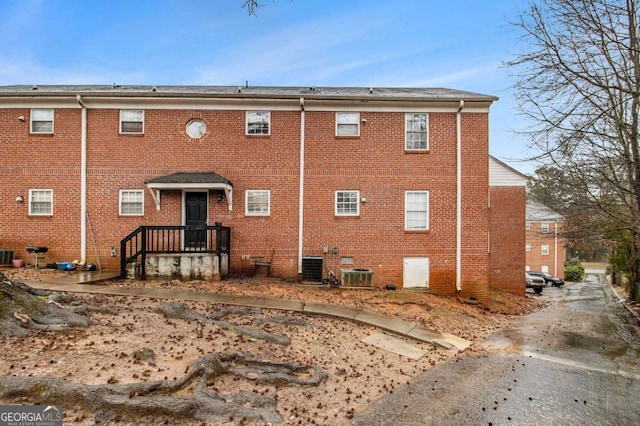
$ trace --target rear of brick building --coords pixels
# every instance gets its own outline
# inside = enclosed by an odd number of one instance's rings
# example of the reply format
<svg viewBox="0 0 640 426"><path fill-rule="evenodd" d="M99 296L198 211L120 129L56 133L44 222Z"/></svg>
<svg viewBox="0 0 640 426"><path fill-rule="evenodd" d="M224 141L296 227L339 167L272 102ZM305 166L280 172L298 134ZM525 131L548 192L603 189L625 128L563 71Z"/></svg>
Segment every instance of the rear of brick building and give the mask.
<svg viewBox="0 0 640 426"><path fill-rule="evenodd" d="M526 202L526 242L525 246L526 260L526 270L546 272L554 276L564 278L565 249L565 242L563 216L543 204L531 200Z"/></svg>
<svg viewBox="0 0 640 426"><path fill-rule="evenodd" d="M267 262L271 276L300 280L305 259L321 259L323 279L331 271L364 269L372 272L374 286L421 287L438 294L487 297L490 278L506 258L511 269L523 255L505 253L517 250L518 238L498 257L500 242L490 234L508 229L524 234L523 206L515 206L513 197L489 190L489 109L496 97L445 89L247 87L123 87L115 86L9 86L0 88L0 141L4 154L0 174L1 224L0 247L16 249L16 256L32 261L24 249L29 246L47 246L46 262L77 260L99 264L103 269L119 269L121 240L140 226L186 226L192 218L195 205L204 224L220 223L230 229L229 274L253 274L257 259ZM490 221L498 203L511 205L495 227ZM498 286L518 285L499 280Z"/></svg>

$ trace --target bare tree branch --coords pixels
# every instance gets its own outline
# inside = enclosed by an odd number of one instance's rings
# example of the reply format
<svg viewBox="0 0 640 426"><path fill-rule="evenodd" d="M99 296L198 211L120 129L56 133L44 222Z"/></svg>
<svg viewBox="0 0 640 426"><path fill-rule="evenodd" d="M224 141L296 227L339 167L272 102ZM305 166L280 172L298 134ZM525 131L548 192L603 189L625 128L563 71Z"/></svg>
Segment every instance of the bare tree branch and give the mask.
<svg viewBox="0 0 640 426"><path fill-rule="evenodd" d="M517 72L518 79L515 87L521 111L536 123L528 133L531 148L535 150L540 162L561 171L565 177L560 182L572 185L579 196L581 207L574 211L591 232L598 232L634 247L626 253L640 253L640 149L639 145L640 93L640 44L638 38L638 0L532 0L528 9L515 24L522 32L526 47L524 52L506 64ZM630 271L634 281L640 281L640 257L629 261L629 265L637 265L637 269ZM640 300L640 284L633 294ZM588 221L579 212L589 212Z"/></svg>

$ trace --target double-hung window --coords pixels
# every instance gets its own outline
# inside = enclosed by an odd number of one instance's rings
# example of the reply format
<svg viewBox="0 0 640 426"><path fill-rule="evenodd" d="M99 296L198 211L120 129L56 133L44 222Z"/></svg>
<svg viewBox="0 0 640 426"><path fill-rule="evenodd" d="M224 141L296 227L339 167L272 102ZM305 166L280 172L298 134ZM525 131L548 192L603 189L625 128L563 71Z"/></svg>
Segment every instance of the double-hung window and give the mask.
<svg viewBox="0 0 640 426"><path fill-rule="evenodd" d="M340 190L335 192L335 216L359 216L359 191L344 191Z"/></svg>
<svg viewBox="0 0 640 426"><path fill-rule="evenodd" d="M549 223L547 222L542 222L541 225L541 232L544 233L548 233L549 231Z"/></svg>
<svg viewBox="0 0 640 426"><path fill-rule="evenodd" d="M405 230L416 231L425 231L429 229L429 191L405 191Z"/></svg>
<svg viewBox="0 0 640 426"><path fill-rule="evenodd" d="M525 248L526 252L531 252L532 246L531 244L526 244Z"/></svg>
<svg viewBox="0 0 640 426"><path fill-rule="evenodd" d="M270 111L246 111L246 135L270 135Z"/></svg>
<svg viewBox="0 0 640 426"><path fill-rule="evenodd" d="M144 110L120 110L120 133L125 134L144 134Z"/></svg>
<svg viewBox="0 0 640 426"><path fill-rule="evenodd" d="M545 256L549 255L549 245L547 244L541 244L541 255Z"/></svg>
<svg viewBox="0 0 640 426"><path fill-rule="evenodd" d="M144 194L143 190L120 190L119 195L119 214L122 216L144 216Z"/></svg>
<svg viewBox="0 0 640 426"><path fill-rule="evenodd" d="M360 113L356 112L336 112L336 136L359 136L360 124Z"/></svg>
<svg viewBox="0 0 640 426"><path fill-rule="evenodd" d="M428 114L424 113L407 113L405 116L405 127L406 131L405 144L405 149L415 151L425 151L429 149L428 124Z"/></svg>
<svg viewBox="0 0 640 426"><path fill-rule="evenodd" d="M29 189L29 215L40 216L51 216L53 213L53 190L49 189Z"/></svg>
<svg viewBox="0 0 640 426"><path fill-rule="evenodd" d="M245 212L246 216L270 216L270 190L247 190L245 193Z"/></svg>
<svg viewBox="0 0 640 426"><path fill-rule="evenodd" d="M30 115L30 132L34 134L53 134L54 128L54 109L32 109Z"/></svg>

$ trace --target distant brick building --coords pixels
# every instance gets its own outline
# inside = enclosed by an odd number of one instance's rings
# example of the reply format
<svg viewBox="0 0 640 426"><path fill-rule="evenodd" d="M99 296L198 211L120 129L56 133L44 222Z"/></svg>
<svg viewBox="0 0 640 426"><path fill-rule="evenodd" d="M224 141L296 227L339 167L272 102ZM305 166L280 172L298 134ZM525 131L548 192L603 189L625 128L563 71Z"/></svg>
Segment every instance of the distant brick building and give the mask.
<svg viewBox="0 0 640 426"><path fill-rule="evenodd" d="M526 206L526 243L525 247L526 257L526 270L539 271L547 272L552 275L564 278L565 248L565 239L563 235L563 216L540 203L532 201L527 201Z"/></svg>
<svg viewBox="0 0 640 426"><path fill-rule="evenodd" d="M439 294L487 297L491 251L500 252L501 240L513 250L520 241L491 236L490 217L500 217L496 204L505 203L516 216L499 218L516 233L522 231L520 197L512 198L504 187L489 190L489 109L496 97L445 89L273 87L11 86L0 87L0 144L4 153L0 170L0 247L13 248L24 258L26 246L47 246L47 262L76 259L98 263L103 268L115 269L121 266L121 241L140 226L155 226L174 233L168 237L158 231L148 245L177 244L178 250L215 244L205 236L215 222L230 228L229 273L252 273L258 264L268 264L271 275L291 279L305 278L305 259L316 268L318 258L322 261L321 277L326 277L327 267L335 271L365 269L373 272L375 286L422 287ZM491 260L493 275L502 259L515 262L505 253Z"/></svg>

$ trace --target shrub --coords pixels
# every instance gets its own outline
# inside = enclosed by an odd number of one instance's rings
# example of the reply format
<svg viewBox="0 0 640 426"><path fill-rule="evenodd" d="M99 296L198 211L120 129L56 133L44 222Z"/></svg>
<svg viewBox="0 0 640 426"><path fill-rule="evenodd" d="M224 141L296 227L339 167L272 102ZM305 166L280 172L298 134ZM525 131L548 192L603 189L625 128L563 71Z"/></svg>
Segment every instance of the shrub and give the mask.
<svg viewBox="0 0 640 426"><path fill-rule="evenodd" d="M580 264L572 263L568 263L565 267L564 271L565 279L566 281L577 282L581 281L584 277L584 267Z"/></svg>

